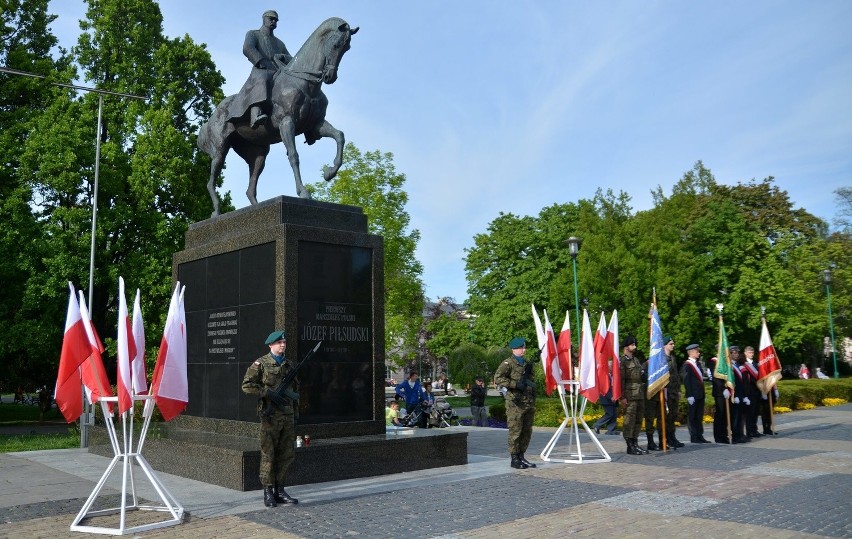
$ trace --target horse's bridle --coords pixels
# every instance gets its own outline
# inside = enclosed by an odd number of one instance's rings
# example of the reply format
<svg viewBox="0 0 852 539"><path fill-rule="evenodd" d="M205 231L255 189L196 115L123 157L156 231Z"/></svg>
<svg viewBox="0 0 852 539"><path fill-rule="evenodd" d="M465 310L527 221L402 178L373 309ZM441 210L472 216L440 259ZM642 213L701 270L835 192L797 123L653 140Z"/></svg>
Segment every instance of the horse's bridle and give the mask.
<svg viewBox="0 0 852 539"><path fill-rule="evenodd" d="M292 76L315 84L323 82L326 74L330 69L334 69L330 54L326 52L325 55L326 62L323 68L320 72L312 71L295 71L283 69L281 71ZM329 40L329 42L336 42L333 40Z"/></svg>

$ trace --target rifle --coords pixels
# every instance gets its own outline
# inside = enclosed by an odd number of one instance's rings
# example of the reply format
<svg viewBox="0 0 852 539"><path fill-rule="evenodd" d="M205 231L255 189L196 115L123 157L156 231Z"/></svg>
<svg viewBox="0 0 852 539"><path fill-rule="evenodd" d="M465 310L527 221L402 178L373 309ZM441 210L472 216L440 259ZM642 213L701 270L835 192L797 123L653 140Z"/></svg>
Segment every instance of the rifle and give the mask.
<svg viewBox="0 0 852 539"><path fill-rule="evenodd" d="M273 412L274 405L285 406L287 397L294 401L299 401L299 395L287 387L294 381L299 369L310 359L319 348L323 341L319 341L302 359L302 360L291 369L288 372L275 389L270 391L265 395L267 398L267 407L261 412L264 419L269 419Z"/></svg>

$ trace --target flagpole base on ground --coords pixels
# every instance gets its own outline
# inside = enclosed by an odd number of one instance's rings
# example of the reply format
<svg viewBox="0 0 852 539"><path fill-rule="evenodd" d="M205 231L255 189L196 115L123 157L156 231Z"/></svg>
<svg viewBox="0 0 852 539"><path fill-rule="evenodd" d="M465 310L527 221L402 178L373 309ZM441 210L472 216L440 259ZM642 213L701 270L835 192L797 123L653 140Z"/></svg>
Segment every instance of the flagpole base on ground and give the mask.
<svg viewBox="0 0 852 539"><path fill-rule="evenodd" d="M587 464L611 462L611 458L585 421L583 417L587 400L579 395L579 381L568 381L559 383L558 389L560 398L566 418L543 449L540 455L543 461L548 462L575 464ZM588 451L584 453L580 438L580 426L593 442L594 451ZM558 442L568 428L568 440L567 449L560 450L554 455ZM565 385L569 387L566 403Z"/></svg>
<svg viewBox="0 0 852 539"><path fill-rule="evenodd" d="M182 522L184 510L162 483L141 453L153 409L153 399L149 396L134 396L133 401L145 401L144 422L134 451L132 417L128 420L128 414L124 414L121 419L123 434L121 444L112 420L105 421L111 444L115 454L106 470L70 526L71 531L113 535L133 534L153 529L177 525ZM91 510L94 504L108 480L120 463L122 474L121 501L119 506L105 509ZM163 505L141 505L137 496L133 470L134 463L140 467L148 481L156 492ZM154 522L148 522L133 526L127 526L126 517L128 511L144 511L168 513L171 518ZM117 527L85 525L79 524L85 519L89 519L119 514ZM118 397L100 398L104 418L109 418L110 414L107 402L117 403Z"/></svg>

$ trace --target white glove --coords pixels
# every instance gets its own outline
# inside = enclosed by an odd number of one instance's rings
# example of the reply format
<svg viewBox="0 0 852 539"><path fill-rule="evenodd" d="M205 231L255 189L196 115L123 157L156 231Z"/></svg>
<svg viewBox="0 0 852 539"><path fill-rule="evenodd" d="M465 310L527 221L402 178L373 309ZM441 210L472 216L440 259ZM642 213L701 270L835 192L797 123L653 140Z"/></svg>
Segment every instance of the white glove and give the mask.
<svg viewBox="0 0 852 539"><path fill-rule="evenodd" d="M725 399L729 399L731 395L730 391L726 388L723 392L723 395Z"/></svg>
<svg viewBox="0 0 852 539"><path fill-rule="evenodd" d="M505 387L501 387L499 391L504 398L508 392L508 389Z"/></svg>
<svg viewBox="0 0 852 539"><path fill-rule="evenodd" d="M768 400L768 395L766 394L762 394L762 399L764 400Z"/></svg>
<svg viewBox="0 0 852 539"><path fill-rule="evenodd" d="M738 404L740 403L740 399L738 397L734 397L733 402L734 404Z"/></svg>
<svg viewBox="0 0 852 539"><path fill-rule="evenodd" d="M746 398L743 398L743 403L747 405L751 405L750 399L748 397L744 397Z"/></svg>
<svg viewBox="0 0 852 539"><path fill-rule="evenodd" d="M776 402L779 397L779 392L776 388L774 391L774 395Z"/></svg>
<svg viewBox="0 0 852 539"><path fill-rule="evenodd" d="M691 396L687 398L687 400L689 405L694 405L695 402L695 398Z"/></svg>

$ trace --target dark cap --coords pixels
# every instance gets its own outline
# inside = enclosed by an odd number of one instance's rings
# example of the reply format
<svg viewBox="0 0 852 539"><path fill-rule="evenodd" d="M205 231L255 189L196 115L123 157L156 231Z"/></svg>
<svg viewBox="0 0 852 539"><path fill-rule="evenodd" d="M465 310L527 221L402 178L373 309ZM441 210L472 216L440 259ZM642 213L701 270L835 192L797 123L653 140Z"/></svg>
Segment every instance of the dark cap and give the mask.
<svg viewBox="0 0 852 539"><path fill-rule="evenodd" d="M622 341L621 346L621 348L625 348L630 345L633 344L633 345L637 344L637 341L635 337L631 335L629 335Z"/></svg>
<svg viewBox="0 0 852 539"><path fill-rule="evenodd" d="M666 345L673 341L673 339L669 336L664 336L663 339L663 345Z"/></svg>
<svg viewBox="0 0 852 539"><path fill-rule="evenodd" d="M731 351L735 351L739 352L740 350L740 348L739 347L734 345L735 346L729 346L729 350Z"/></svg>
<svg viewBox="0 0 852 539"><path fill-rule="evenodd" d="M508 345L510 349L515 349L522 348L526 346L526 342L524 338L522 337L517 337L509 341Z"/></svg>
<svg viewBox="0 0 852 539"><path fill-rule="evenodd" d="M286 340L286 335L283 330L274 331L270 333L265 342L265 344L270 345L277 341L282 340Z"/></svg>
<svg viewBox="0 0 852 539"><path fill-rule="evenodd" d="M475 381L484 381L484 378L481 376L477 376L475 379Z"/></svg>
<svg viewBox="0 0 852 539"><path fill-rule="evenodd" d="M686 351L690 351L691 350L696 349L700 350L700 346L697 344L691 344L686 347Z"/></svg>

